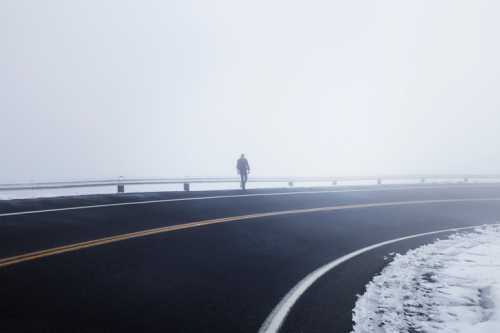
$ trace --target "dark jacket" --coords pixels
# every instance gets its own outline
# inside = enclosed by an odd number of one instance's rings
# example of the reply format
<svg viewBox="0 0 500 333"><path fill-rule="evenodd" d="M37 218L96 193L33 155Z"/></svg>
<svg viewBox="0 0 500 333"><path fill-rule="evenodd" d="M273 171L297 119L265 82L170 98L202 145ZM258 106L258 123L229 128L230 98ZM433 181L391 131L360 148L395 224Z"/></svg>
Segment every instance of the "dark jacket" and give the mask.
<svg viewBox="0 0 500 333"><path fill-rule="evenodd" d="M250 169L250 167L247 159L245 158L239 158L237 162L237 168L240 173L244 172L245 173L249 171Z"/></svg>

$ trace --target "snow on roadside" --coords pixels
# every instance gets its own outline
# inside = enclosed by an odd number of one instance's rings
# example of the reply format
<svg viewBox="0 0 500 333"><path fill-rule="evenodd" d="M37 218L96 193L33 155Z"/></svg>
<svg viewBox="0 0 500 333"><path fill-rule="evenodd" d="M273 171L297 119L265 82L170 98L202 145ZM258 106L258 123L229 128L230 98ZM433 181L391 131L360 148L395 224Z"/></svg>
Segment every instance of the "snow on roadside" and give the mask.
<svg viewBox="0 0 500 333"><path fill-rule="evenodd" d="M500 332L500 225L476 227L472 232L455 234L446 239L408 251L405 255L396 255L391 263L367 285L365 294L359 297L353 311L353 333L447 332L473 333L486 332Z"/></svg>

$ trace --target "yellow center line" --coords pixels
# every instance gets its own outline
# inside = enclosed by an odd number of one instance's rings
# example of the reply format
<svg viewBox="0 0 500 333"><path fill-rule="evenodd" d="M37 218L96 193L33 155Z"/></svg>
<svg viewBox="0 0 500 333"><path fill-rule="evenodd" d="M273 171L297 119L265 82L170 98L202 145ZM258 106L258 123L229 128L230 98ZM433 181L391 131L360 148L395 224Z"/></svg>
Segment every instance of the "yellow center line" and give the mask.
<svg viewBox="0 0 500 333"><path fill-rule="evenodd" d="M467 199L452 199L430 200L406 201L375 203L362 204L342 205L316 208L300 209L260 213L237 216L204 220L150 229L96 239L88 241L70 244L43 250L37 251L0 259L0 268L1 268L28 261L34 260L60 254L103 245L126 240L180 230L189 229L216 224L263 218L267 217L332 211L350 209L379 207L409 205L424 204L449 203L487 201L500 201L500 198L471 198Z"/></svg>

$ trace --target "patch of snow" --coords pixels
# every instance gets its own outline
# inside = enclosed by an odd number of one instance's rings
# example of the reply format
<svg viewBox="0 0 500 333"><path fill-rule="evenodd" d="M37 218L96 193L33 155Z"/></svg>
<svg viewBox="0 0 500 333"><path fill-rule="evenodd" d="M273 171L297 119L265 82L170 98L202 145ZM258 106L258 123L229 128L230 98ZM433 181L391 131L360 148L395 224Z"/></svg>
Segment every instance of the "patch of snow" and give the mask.
<svg viewBox="0 0 500 333"><path fill-rule="evenodd" d="M353 333L381 333L424 332L463 333L500 332L500 225L478 227L471 232L455 234L445 239L409 251L404 255L397 254L389 265L367 285L365 294L359 297L353 310Z"/></svg>

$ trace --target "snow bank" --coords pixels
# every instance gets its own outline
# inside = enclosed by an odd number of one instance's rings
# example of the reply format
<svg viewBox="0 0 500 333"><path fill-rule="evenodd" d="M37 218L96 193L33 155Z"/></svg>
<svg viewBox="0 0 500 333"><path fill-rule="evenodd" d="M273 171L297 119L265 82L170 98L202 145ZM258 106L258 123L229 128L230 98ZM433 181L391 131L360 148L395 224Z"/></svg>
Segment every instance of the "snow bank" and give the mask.
<svg viewBox="0 0 500 333"><path fill-rule="evenodd" d="M354 333L403 332L458 332L463 333L500 332L500 225L478 227L473 232L456 234L444 240L440 240L410 251L404 255L396 255L391 263L367 285L365 294L359 297L353 311Z"/></svg>

